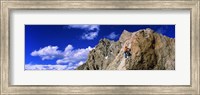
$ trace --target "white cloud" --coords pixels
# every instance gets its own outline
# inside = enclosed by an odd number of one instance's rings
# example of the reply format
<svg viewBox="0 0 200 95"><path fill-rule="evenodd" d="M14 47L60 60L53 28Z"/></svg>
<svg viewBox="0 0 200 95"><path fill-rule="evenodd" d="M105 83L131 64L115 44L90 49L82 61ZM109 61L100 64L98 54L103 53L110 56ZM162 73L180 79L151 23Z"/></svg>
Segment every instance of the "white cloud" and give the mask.
<svg viewBox="0 0 200 95"><path fill-rule="evenodd" d="M70 66L66 65L36 65L26 64L25 66L25 70L71 70L72 68Z"/></svg>
<svg viewBox="0 0 200 95"><path fill-rule="evenodd" d="M82 39L91 40L92 40L98 36L98 32L91 32L87 33L84 33L81 37Z"/></svg>
<svg viewBox="0 0 200 95"><path fill-rule="evenodd" d="M97 37L100 29L100 26L98 25L69 25L68 28L76 28L85 30L86 32L82 34L81 38L87 40L92 40Z"/></svg>
<svg viewBox="0 0 200 95"><path fill-rule="evenodd" d="M26 64L25 66L25 70L73 70L77 68L79 66L85 63L83 61L79 61L81 62L75 64L71 63L70 63L66 65L62 65L58 64L54 65L44 65L30 64Z"/></svg>
<svg viewBox="0 0 200 95"><path fill-rule="evenodd" d="M107 38L111 39L114 39L118 37L117 33L116 35L115 32L110 33L107 37Z"/></svg>
<svg viewBox="0 0 200 95"><path fill-rule="evenodd" d="M69 25L68 28L76 28L83 29L87 31L99 31L99 25Z"/></svg>
<svg viewBox="0 0 200 95"><path fill-rule="evenodd" d="M82 61L83 62L85 62L87 59L89 52L89 50L90 52L93 48L89 46L88 48L83 49L79 49L73 50L73 46L71 49L67 49L72 46L68 45L65 49L65 51L63 53L64 58L62 59L57 60L56 63L58 64L73 63L78 63Z"/></svg>
<svg viewBox="0 0 200 95"><path fill-rule="evenodd" d="M66 46L65 50L63 51L58 50L58 47L56 46L48 46L38 50L37 52L36 50L31 53L32 56L37 56L41 57L42 60L49 60L57 58L56 63L58 65L52 65L54 66L48 65L49 66L45 65L27 65L27 67L25 68L32 69L41 69L39 70L45 69L43 70L50 69L58 69L57 67L60 65L64 65L68 66L65 68L70 69L74 69L79 66L83 64L87 60L89 52L93 49L95 49L89 46L86 48L76 49L75 50L73 46L69 44L70 45ZM63 66L62 68L64 68Z"/></svg>
<svg viewBox="0 0 200 95"><path fill-rule="evenodd" d="M40 48L37 52L36 50L31 53L32 56L40 56L42 60L46 60L53 59L57 57L61 57L62 55L61 56L61 51L57 50L59 48L56 46L46 46L48 47Z"/></svg>

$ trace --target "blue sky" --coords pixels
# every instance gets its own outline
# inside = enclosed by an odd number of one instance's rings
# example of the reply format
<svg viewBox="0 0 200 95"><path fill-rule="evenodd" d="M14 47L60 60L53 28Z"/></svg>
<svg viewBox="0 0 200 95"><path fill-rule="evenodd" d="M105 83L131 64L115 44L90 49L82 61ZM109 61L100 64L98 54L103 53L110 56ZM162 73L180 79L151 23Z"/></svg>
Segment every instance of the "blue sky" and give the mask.
<svg viewBox="0 0 200 95"><path fill-rule="evenodd" d="M82 25L25 25L25 70L72 70L86 61L89 51L93 49L98 43L100 39L105 38L116 41L118 40L123 30L126 30L132 32L142 29L150 28L154 30L154 31L171 38L175 38L175 25L90 25L84 24Z"/></svg>

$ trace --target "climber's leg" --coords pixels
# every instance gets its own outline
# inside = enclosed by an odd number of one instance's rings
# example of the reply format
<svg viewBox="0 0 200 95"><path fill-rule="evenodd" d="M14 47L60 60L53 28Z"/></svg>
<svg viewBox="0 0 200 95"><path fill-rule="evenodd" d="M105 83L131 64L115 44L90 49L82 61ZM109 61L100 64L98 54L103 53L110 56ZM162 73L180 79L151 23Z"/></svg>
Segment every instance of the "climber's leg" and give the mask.
<svg viewBox="0 0 200 95"><path fill-rule="evenodd" d="M124 56L126 59L126 53L124 51Z"/></svg>
<svg viewBox="0 0 200 95"><path fill-rule="evenodd" d="M129 50L127 53L127 58L131 57L132 56Z"/></svg>
<svg viewBox="0 0 200 95"><path fill-rule="evenodd" d="M125 58L127 58L128 54L129 53L125 52L124 53Z"/></svg>

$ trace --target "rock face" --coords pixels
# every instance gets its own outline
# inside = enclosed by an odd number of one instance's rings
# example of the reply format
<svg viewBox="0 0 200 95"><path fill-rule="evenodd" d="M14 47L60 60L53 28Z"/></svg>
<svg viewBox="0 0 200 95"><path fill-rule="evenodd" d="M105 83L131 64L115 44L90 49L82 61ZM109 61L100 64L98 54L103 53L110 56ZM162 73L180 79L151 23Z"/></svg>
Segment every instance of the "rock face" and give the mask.
<svg viewBox="0 0 200 95"><path fill-rule="evenodd" d="M123 32L120 37L119 41L114 42L107 39L104 39L100 40L98 45L91 51L90 52L87 61L82 65L77 68L77 70L175 70L175 39L170 38L157 33L152 30L148 28L147 29L143 29L135 32L129 32L125 30ZM130 58L125 58L124 55L124 47L126 46L131 49L130 54L131 52L131 56L128 57Z"/></svg>

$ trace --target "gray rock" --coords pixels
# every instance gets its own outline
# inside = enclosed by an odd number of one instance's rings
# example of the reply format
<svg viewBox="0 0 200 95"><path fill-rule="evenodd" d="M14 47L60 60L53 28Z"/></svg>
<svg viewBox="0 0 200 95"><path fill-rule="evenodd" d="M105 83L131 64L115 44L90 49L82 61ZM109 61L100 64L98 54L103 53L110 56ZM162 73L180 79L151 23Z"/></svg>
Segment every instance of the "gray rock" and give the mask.
<svg viewBox="0 0 200 95"><path fill-rule="evenodd" d="M91 51L90 52L87 61L82 65L77 68L77 70L175 70L175 39L170 38L157 33L152 30L148 28L146 29L139 30L135 32L129 32L125 30L123 32L120 37L119 41L116 42L105 39L100 40L98 45ZM128 57L130 58L124 58L124 47L127 46L131 49L130 54L131 52L131 56Z"/></svg>

